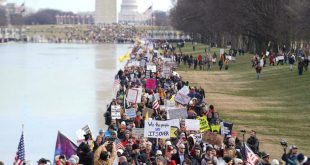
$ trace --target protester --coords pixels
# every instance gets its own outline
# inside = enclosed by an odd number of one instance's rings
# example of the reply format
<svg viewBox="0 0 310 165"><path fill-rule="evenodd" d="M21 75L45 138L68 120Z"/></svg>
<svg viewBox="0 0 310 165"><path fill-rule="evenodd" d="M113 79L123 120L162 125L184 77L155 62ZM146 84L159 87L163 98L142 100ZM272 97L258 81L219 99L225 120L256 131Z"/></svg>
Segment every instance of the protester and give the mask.
<svg viewBox="0 0 310 165"><path fill-rule="evenodd" d="M297 162L298 147L297 149L296 145L292 145L289 147L289 151L290 152L286 153L286 148L284 148L284 154L282 156L282 160L286 162L286 165L297 165L296 160Z"/></svg>
<svg viewBox="0 0 310 165"><path fill-rule="evenodd" d="M310 165L310 161L309 157L305 156L305 155L301 153L297 155L297 160L300 165Z"/></svg>
<svg viewBox="0 0 310 165"><path fill-rule="evenodd" d="M259 141L256 136L256 131L252 130L251 131L250 137L247 139L247 143L248 145L255 154L259 154Z"/></svg>

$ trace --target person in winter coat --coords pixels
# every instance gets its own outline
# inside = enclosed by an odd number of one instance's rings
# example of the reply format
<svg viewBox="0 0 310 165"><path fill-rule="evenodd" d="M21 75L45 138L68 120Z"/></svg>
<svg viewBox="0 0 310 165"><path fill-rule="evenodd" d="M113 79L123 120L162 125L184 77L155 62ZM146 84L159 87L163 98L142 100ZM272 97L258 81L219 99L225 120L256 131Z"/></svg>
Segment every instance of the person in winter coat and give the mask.
<svg viewBox="0 0 310 165"><path fill-rule="evenodd" d="M259 141L256 136L256 131L252 130L250 134L250 136L247 140L247 143L251 150L256 154L260 153L259 152Z"/></svg>

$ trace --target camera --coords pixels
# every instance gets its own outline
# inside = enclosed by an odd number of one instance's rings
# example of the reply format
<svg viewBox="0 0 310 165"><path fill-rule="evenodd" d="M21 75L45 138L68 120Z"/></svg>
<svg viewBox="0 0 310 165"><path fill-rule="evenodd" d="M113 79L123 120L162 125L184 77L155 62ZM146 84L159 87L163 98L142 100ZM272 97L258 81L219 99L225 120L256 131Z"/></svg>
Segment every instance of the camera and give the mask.
<svg viewBox="0 0 310 165"><path fill-rule="evenodd" d="M241 130L239 131L245 134L246 132L246 130Z"/></svg>
<svg viewBox="0 0 310 165"><path fill-rule="evenodd" d="M113 148L113 141L109 141L107 145L105 146L107 151L111 153Z"/></svg>
<svg viewBox="0 0 310 165"><path fill-rule="evenodd" d="M281 146L282 146L286 148L288 145L287 141L283 139L282 138L280 142Z"/></svg>

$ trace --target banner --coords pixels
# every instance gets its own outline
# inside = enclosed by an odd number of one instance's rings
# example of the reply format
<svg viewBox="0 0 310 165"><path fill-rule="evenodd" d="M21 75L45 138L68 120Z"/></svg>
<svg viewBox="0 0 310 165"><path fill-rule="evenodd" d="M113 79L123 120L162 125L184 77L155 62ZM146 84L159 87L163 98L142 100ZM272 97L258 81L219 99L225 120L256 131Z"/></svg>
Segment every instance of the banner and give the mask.
<svg viewBox="0 0 310 165"><path fill-rule="evenodd" d="M135 118L136 116L136 112L134 108L129 108L131 109L125 109L125 111L126 115L130 118Z"/></svg>
<svg viewBox="0 0 310 165"><path fill-rule="evenodd" d="M151 72L155 73L156 71L156 65L147 65L147 70L151 70Z"/></svg>
<svg viewBox="0 0 310 165"><path fill-rule="evenodd" d="M195 119L185 119L185 124L186 130L191 130L196 131L200 130L200 121Z"/></svg>
<svg viewBox="0 0 310 165"><path fill-rule="evenodd" d="M132 134L133 134L139 137L143 137L144 135L144 128L132 128Z"/></svg>
<svg viewBox="0 0 310 165"><path fill-rule="evenodd" d="M112 119L121 119L121 115L120 110L121 109L119 105L112 105L111 108L111 115Z"/></svg>
<svg viewBox="0 0 310 165"><path fill-rule="evenodd" d="M127 93L126 100L131 103L136 103L137 102L138 96L139 91L136 89L129 89Z"/></svg>
<svg viewBox="0 0 310 165"><path fill-rule="evenodd" d="M276 58L276 62L281 61L279 60L284 60L284 56L277 56Z"/></svg>
<svg viewBox="0 0 310 165"><path fill-rule="evenodd" d="M143 89L141 88L131 88L138 91L137 99L135 103L141 103L142 96L143 92Z"/></svg>
<svg viewBox="0 0 310 165"><path fill-rule="evenodd" d="M202 132L211 130L210 129L210 127L206 118L206 116L201 117L197 118L200 122L200 131Z"/></svg>
<svg viewBox="0 0 310 165"><path fill-rule="evenodd" d="M145 121L144 132L144 137L151 138L170 138L170 134L171 128L170 123L166 121L148 120Z"/></svg>
<svg viewBox="0 0 310 165"><path fill-rule="evenodd" d="M156 88L156 79L147 79L146 82L146 89L151 89L151 90Z"/></svg>
<svg viewBox="0 0 310 165"><path fill-rule="evenodd" d="M233 123L223 122L220 123L221 129L221 135L225 136L226 137L228 136L226 135L231 135L232 133Z"/></svg>
<svg viewBox="0 0 310 165"><path fill-rule="evenodd" d="M211 125L211 131L214 132L220 133L220 130L221 126L219 125Z"/></svg>
<svg viewBox="0 0 310 165"><path fill-rule="evenodd" d="M172 120L167 120L165 121L169 122L171 127L175 127L180 129L180 120L178 119L170 119Z"/></svg>
<svg viewBox="0 0 310 165"><path fill-rule="evenodd" d="M183 86L183 88L182 88L177 92L182 94L184 95L187 95L190 91L188 86Z"/></svg>
<svg viewBox="0 0 310 165"><path fill-rule="evenodd" d="M169 77L170 76L172 72L171 73L171 68L166 66L164 66L163 69L163 73L165 77L168 76Z"/></svg>
<svg viewBox="0 0 310 165"><path fill-rule="evenodd" d="M169 108L165 111L167 111L167 118L170 119L181 119L179 118L186 119L188 117L187 110L186 108Z"/></svg>
<svg viewBox="0 0 310 165"><path fill-rule="evenodd" d="M146 70L145 73L145 78L147 79L151 78L151 70Z"/></svg>
<svg viewBox="0 0 310 165"><path fill-rule="evenodd" d="M179 103L185 105L189 103L187 102L189 102L191 98L189 96L185 95L182 94L178 92L175 97L174 100Z"/></svg>

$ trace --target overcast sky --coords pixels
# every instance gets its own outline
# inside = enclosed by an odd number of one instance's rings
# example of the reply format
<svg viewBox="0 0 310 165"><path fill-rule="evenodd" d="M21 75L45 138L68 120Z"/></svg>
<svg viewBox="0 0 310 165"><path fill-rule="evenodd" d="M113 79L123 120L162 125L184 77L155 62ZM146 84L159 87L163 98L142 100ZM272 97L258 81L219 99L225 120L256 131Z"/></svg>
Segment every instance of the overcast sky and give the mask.
<svg viewBox="0 0 310 165"><path fill-rule="evenodd" d="M35 10L46 8L59 9L65 11L71 11L75 12L82 11L82 12L89 11L94 11L95 9L95 0L5 0L9 3L14 3L21 4L25 1L26 6L31 8ZM138 1L139 8L139 12L144 12L147 8L151 6L153 1L153 9L155 10L159 10L166 11L170 9L172 7L171 0L136 0ZM116 0L118 1L118 5L120 6L121 2L121 0Z"/></svg>

